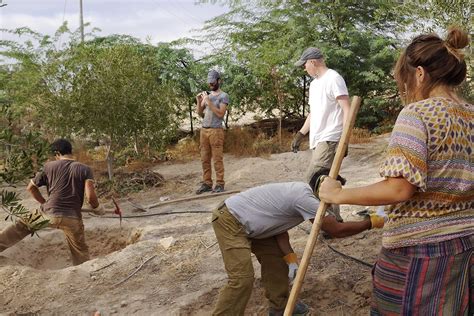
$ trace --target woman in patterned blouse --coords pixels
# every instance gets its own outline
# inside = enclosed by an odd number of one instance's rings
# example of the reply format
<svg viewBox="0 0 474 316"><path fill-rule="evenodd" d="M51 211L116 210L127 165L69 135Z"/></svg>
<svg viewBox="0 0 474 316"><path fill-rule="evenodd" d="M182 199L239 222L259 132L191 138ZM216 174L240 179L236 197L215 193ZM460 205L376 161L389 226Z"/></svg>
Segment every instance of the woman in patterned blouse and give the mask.
<svg viewBox="0 0 474 316"><path fill-rule="evenodd" d="M395 124L380 173L384 180L367 186L355 188L342 188L339 182L328 178L323 181L319 193L322 200L328 203L366 205L391 205L386 208L389 218L384 228L381 253L373 269L373 289L370 315L474 315L474 163L474 106L466 102L456 92L456 88L466 79L467 67L461 50L470 43L467 33L457 28L451 28L445 41L434 34L422 35L415 37L400 57L395 67L395 77L400 93L406 105L400 113Z"/></svg>

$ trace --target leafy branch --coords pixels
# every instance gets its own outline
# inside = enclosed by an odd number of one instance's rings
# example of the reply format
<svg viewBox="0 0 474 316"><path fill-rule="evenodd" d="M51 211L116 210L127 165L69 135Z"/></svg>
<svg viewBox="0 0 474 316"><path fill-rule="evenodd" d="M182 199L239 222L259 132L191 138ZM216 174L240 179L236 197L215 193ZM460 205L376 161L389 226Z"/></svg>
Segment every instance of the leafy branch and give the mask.
<svg viewBox="0 0 474 316"><path fill-rule="evenodd" d="M24 207L21 203L17 193L9 191L2 190L0 194L1 198L1 203L0 208L8 214L5 218L5 222L9 219L15 222L15 221L19 220L28 227L30 231L32 236L38 231L48 226L49 220L42 215L40 211L31 212Z"/></svg>

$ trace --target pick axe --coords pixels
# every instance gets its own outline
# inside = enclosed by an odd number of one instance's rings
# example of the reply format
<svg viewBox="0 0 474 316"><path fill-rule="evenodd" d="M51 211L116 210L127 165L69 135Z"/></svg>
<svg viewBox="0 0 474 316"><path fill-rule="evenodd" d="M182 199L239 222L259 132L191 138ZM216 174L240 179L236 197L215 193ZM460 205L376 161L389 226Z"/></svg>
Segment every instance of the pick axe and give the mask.
<svg viewBox="0 0 474 316"><path fill-rule="evenodd" d="M292 315L297 299L299 293L302 287L303 282L317 239L326 210L328 206L325 202L320 202L312 227L303 255L300 266L297 273L284 313L284 316L288 316ZM329 177L336 179L340 169L345 152L349 143L350 137L361 102L361 98L357 96L354 96L351 103L349 115L336 151L335 157L330 170Z"/></svg>
<svg viewBox="0 0 474 316"><path fill-rule="evenodd" d="M118 215L119 215L120 221L120 225L121 227L122 219L122 212L120 207L116 201L115 198L112 197L112 201L115 207L113 210L106 210L102 208L101 212L96 209L82 208L81 207L81 212L86 212L93 213L99 215L103 215L108 213L112 213Z"/></svg>
<svg viewBox="0 0 474 316"><path fill-rule="evenodd" d="M114 215L115 214L119 215L120 221L120 225L121 227L122 219L122 213L121 209L115 199L115 198L112 197L112 200L115 207L114 211Z"/></svg>

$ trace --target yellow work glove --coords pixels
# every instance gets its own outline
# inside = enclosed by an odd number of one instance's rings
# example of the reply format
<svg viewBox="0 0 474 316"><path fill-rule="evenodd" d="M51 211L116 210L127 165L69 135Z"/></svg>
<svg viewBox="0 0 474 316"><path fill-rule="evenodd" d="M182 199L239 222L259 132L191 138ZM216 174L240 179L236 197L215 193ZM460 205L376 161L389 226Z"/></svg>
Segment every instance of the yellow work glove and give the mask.
<svg viewBox="0 0 474 316"><path fill-rule="evenodd" d="M385 223L388 219L388 217L384 211L384 206L381 206L377 207L375 212L371 213L369 213L371 224L371 229L378 228L383 228Z"/></svg>
<svg viewBox="0 0 474 316"><path fill-rule="evenodd" d="M288 275L290 284L292 284L296 276L298 268L298 262L297 255L294 253L289 253L289 254L283 257L283 258L288 265L289 270Z"/></svg>

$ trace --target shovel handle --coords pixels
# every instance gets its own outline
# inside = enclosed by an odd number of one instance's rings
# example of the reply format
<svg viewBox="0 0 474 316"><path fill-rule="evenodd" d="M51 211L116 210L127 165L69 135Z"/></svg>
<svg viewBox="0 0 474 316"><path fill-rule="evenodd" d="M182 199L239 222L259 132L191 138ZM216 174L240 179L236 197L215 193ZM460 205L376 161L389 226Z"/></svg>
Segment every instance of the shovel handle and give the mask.
<svg viewBox="0 0 474 316"><path fill-rule="evenodd" d="M284 316L291 316L297 301L298 296L303 284L304 279L317 239L326 210L328 205L324 202L320 202L312 227L297 273L284 313ZM335 157L330 170L329 175L331 178L336 179L340 169L350 138L350 137L361 102L361 98L357 96L354 96L351 103L348 120L344 126L343 132L336 151Z"/></svg>

